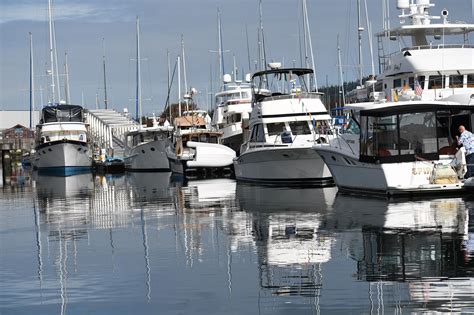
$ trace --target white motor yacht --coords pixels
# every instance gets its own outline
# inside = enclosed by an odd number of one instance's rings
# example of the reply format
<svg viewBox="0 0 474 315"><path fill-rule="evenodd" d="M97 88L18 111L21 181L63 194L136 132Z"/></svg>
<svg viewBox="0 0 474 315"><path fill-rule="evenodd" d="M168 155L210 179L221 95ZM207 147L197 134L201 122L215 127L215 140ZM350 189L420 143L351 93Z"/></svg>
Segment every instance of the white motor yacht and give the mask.
<svg viewBox="0 0 474 315"><path fill-rule="evenodd" d="M330 122L330 117L325 107L321 101L321 94L310 90L314 70L297 68L281 69L275 64L272 69L255 73L252 77L253 109L250 120L250 137L242 146L239 157L234 160L234 165L236 178L241 181L287 185L325 185L333 183L331 175L323 160L311 149L314 143L327 143L334 137Z"/></svg>
<svg viewBox="0 0 474 315"><path fill-rule="evenodd" d="M251 100L252 100L251 88L249 83L239 81L231 82L230 75L224 75L224 90L217 93L215 97L216 108L215 108L212 120L212 126L223 133L222 138L222 144L228 146L238 153L244 141L244 125L248 125L249 118L252 110Z"/></svg>
<svg viewBox="0 0 474 315"><path fill-rule="evenodd" d="M399 102L363 103L352 105L353 113L347 134L342 134L328 144L315 144L314 149L323 159L331 171L335 182L340 190L354 192L377 193L390 196L397 195L411 195L433 193L459 194L467 191L463 178L466 172L465 154L463 148L457 149L456 135L459 125L463 125L470 130L474 125L474 106L464 105L450 102L430 101L406 101Z"/></svg>
<svg viewBox="0 0 474 315"><path fill-rule="evenodd" d="M125 146L124 157L125 167L127 171L169 171L170 168L167 156L165 150L167 143L173 129L171 126L152 126L154 127L142 128L128 132L125 137Z"/></svg>
<svg viewBox="0 0 474 315"><path fill-rule="evenodd" d="M350 103L364 102L375 99L384 99L391 101L422 100L426 101L441 100L458 102L462 104L474 104L474 45L469 42L469 34L474 31L474 24L450 20L448 8L440 10L440 16L434 16L429 13L435 5L429 0L397 0L397 8L402 11L399 17L401 24L393 28L384 30L377 34L379 53L379 66L380 74L376 80L370 79L363 85L350 92L345 99ZM395 51L389 49L396 46Z"/></svg>
<svg viewBox="0 0 474 315"><path fill-rule="evenodd" d="M168 142L166 152L170 165L171 171L178 174L185 175L192 172L204 175L210 175L231 169L236 153L230 148L221 144L222 133L209 129L210 119L206 111L187 111L181 116L174 119L174 130L172 138Z"/></svg>
<svg viewBox="0 0 474 315"><path fill-rule="evenodd" d="M68 176L77 173L91 170L92 164L91 153L89 149L87 126L84 120L83 108L81 106L60 104L56 105L47 106L43 108L40 123L37 127L35 153L33 160L33 166L41 172Z"/></svg>

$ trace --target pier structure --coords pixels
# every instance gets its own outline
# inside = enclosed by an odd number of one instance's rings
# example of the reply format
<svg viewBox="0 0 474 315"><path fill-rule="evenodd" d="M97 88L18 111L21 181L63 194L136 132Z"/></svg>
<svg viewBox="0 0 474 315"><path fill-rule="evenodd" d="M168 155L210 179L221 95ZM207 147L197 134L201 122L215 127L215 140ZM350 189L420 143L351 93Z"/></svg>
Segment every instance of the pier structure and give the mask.
<svg viewBox="0 0 474 315"><path fill-rule="evenodd" d="M138 123L126 115L111 109L95 109L86 111L86 121L89 125L90 136L92 143L109 152L107 155L122 158L123 156L123 150L125 139L125 134L130 131L138 128Z"/></svg>

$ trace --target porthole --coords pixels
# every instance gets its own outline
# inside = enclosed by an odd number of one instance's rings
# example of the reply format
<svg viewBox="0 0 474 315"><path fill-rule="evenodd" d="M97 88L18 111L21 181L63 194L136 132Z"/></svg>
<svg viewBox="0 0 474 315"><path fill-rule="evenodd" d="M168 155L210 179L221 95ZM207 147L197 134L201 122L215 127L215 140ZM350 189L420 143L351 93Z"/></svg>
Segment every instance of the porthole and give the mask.
<svg viewBox="0 0 474 315"><path fill-rule="evenodd" d="M336 157L335 156L331 156L331 157L333 161L337 161Z"/></svg>
<svg viewBox="0 0 474 315"><path fill-rule="evenodd" d="M150 148L151 151L155 151L155 148L153 147Z"/></svg>
<svg viewBox="0 0 474 315"><path fill-rule="evenodd" d="M80 146L77 150L79 153L81 150Z"/></svg>
<svg viewBox="0 0 474 315"><path fill-rule="evenodd" d="M45 154L47 153L43 150L42 153Z"/></svg>
<svg viewBox="0 0 474 315"><path fill-rule="evenodd" d="M145 154L145 150L141 150L142 153Z"/></svg>
<svg viewBox="0 0 474 315"><path fill-rule="evenodd" d="M52 149L50 148L47 149L49 150L47 151L52 152Z"/></svg>

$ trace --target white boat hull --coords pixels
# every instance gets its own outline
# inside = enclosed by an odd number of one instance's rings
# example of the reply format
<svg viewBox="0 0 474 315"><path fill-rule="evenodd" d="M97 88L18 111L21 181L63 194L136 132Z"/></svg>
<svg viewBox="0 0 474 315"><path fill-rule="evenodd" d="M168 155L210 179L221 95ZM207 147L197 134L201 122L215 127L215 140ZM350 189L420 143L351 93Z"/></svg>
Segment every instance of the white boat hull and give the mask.
<svg viewBox="0 0 474 315"><path fill-rule="evenodd" d="M173 173L184 174L189 170L193 170L197 171L202 170L216 170L230 168L233 164L233 160L236 156L235 151L226 146L219 144L207 143L201 142L187 141L187 150L192 149L194 154L179 156L168 147L167 154L171 170Z"/></svg>
<svg viewBox="0 0 474 315"><path fill-rule="evenodd" d="M76 173L90 170L92 166L92 161L88 147L86 143L77 141L62 141L54 141L43 144L36 147L36 151L34 159L34 167L40 171L60 174L65 175L70 175Z"/></svg>
<svg viewBox="0 0 474 315"><path fill-rule="evenodd" d="M291 147L277 147L271 148L253 149L242 154L238 158L234 160L234 166L236 178L242 181L277 184L286 185L319 185L323 186L333 184L331 173L319 155L314 152L310 147L303 147L299 148Z"/></svg>
<svg viewBox="0 0 474 315"><path fill-rule="evenodd" d="M131 171L169 171L170 167L165 150L166 144L166 140L157 140L138 145L127 150L124 157L125 166L126 170Z"/></svg>
<svg viewBox="0 0 474 315"><path fill-rule="evenodd" d="M360 162L356 156L345 152L327 145L317 145L313 148L323 159L330 170L336 184L341 191L352 192L362 192L372 194L376 193L389 196L400 195L412 195L438 193L455 194L465 192L464 185L461 181L455 183L443 184L433 184L430 179L433 173L435 163L428 163L424 161L420 161L396 163L387 163L377 164Z"/></svg>

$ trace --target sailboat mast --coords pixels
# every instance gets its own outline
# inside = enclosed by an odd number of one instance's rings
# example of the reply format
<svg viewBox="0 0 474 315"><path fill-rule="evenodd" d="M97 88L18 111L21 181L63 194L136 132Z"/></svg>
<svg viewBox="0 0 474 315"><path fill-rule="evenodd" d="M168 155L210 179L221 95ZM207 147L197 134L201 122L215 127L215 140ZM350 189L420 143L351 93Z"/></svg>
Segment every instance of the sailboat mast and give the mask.
<svg viewBox="0 0 474 315"><path fill-rule="evenodd" d="M363 83L362 58L362 33L364 29L361 25L361 15L360 0L357 0L357 4L358 24L358 46L359 44L358 51L358 67L359 83L361 87Z"/></svg>
<svg viewBox="0 0 474 315"><path fill-rule="evenodd" d="M103 76L104 94L104 103L105 109L108 109L108 103L107 90L106 71L106 66L105 47L105 38L102 38L103 50Z"/></svg>
<svg viewBox="0 0 474 315"><path fill-rule="evenodd" d="M248 30L247 23L245 28L246 30L246 36L247 50L248 66L248 70L250 74L251 71L251 65L250 50L249 43Z"/></svg>
<svg viewBox="0 0 474 315"><path fill-rule="evenodd" d="M373 40L371 22L370 24L368 13L367 0L364 0L364 4L365 10L366 20L368 35L369 46L371 58L371 75L375 75L374 52L373 54Z"/></svg>
<svg viewBox="0 0 474 315"><path fill-rule="evenodd" d="M167 86L168 88L167 92L168 94L167 103L169 114L169 119L170 123L172 122L171 117L171 107L169 103L169 95L171 83L171 79L170 74L171 76L170 61L170 54L168 49L167 52L167 72L168 82Z"/></svg>
<svg viewBox="0 0 474 315"><path fill-rule="evenodd" d="M29 31L30 51L30 78L29 82L30 86L29 97L30 112L29 123L29 128L32 129L32 114L35 106L34 105L34 74L33 45L32 33L30 32Z"/></svg>
<svg viewBox="0 0 474 315"><path fill-rule="evenodd" d="M61 95L59 70L58 64L57 49L56 37L55 30L55 24L53 19L52 23L53 37L53 45L54 59L56 75L56 86L57 90L58 102L61 102Z"/></svg>
<svg viewBox="0 0 474 315"><path fill-rule="evenodd" d="M266 62L265 43L264 36L263 19L263 15L262 0L260 0L259 3L259 8L260 28L260 43L261 47L260 48L261 52L262 64L262 70L266 69Z"/></svg>
<svg viewBox="0 0 474 315"><path fill-rule="evenodd" d="M223 77L225 72L224 68L223 49L222 35L221 28L221 16L220 18L221 13L219 7L217 13L218 34L218 49L219 69L219 73L220 91L224 90Z"/></svg>
<svg viewBox="0 0 474 315"><path fill-rule="evenodd" d="M304 18L306 22L305 22L307 29L308 42L310 51L311 61L311 69L313 70L314 82L313 81L314 86L313 87L316 92L318 92L318 87L317 78L314 60L314 54L312 44L310 29L309 22L307 7L307 3L306 0L303 0L304 12Z"/></svg>
<svg viewBox="0 0 474 315"><path fill-rule="evenodd" d="M70 95L69 80L68 61L68 55L66 50L65 55L65 61L64 65L65 75L65 95L66 103L69 104L70 104Z"/></svg>
<svg viewBox="0 0 474 315"><path fill-rule="evenodd" d="M136 119L139 124L140 129L142 125L141 121L142 113L142 106L141 83L141 75L140 52L140 31L139 18L137 15L136 22L136 83L137 81L136 90Z"/></svg>
<svg viewBox="0 0 474 315"><path fill-rule="evenodd" d="M178 75L178 117L182 116L181 115L181 60L180 56L177 57Z"/></svg>
<svg viewBox="0 0 474 315"><path fill-rule="evenodd" d="M306 20L305 5L305 1L303 0L300 2L302 3L303 23L303 34L304 54L304 63L306 68L309 68L308 53L308 47L307 38L308 40L307 31Z"/></svg>
<svg viewBox="0 0 474 315"><path fill-rule="evenodd" d="M56 101L55 85L54 76L54 60L53 39L53 35L52 14L52 0L48 0L48 9L49 41L50 63L50 68L48 72L49 72L51 83L51 93L49 102L53 105Z"/></svg>
<svg viewBox="0 0 474 315"><path fill-rule="evenodd" d="M340 92L342 95L342 106L346 105L345 104L345 93L343 76L341 60L341 51L339 41L339 35L338 33L337 40L337 44L338 62L338 72L339 80L341 88Z"/></svg>
<svg viewBox="0 0 474 315"><path fill-rule="evenodd" d="M182 54L183 72L184 86L186 96L188 94L187 79L185 57L184 38L182 33L181 38ZM189 109L189 101L188 97L185 97L186 110L188 111Z"/></svg>

